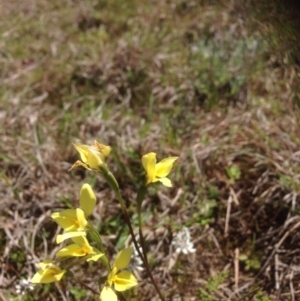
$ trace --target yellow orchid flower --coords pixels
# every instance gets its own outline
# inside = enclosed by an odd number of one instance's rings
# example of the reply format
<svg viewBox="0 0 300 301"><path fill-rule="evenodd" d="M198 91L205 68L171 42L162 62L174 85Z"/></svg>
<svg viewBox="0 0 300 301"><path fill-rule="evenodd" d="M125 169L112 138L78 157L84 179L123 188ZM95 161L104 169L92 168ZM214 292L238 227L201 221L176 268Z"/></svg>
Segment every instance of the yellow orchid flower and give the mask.
<svg viewBox="0 0 300 301"><path fill-rule="evenodd" d="M60 281L63 276L66 272L67 271L61 269L52 262L52 261L48 259L41 262L38 265L41 269L35 274L31 280L32 283L49 283L57 281Z"/></svg>
<svg viewBox="0 0 300 301"><path fill-rule="evenodd" d="M82 161L76 161L70 170L79 166L81 166L87 169L92 170L103 171L103 170L107 171L107 168L105 162L111 150L111 147L99 143L95 140L93 145L89 146L90 145L80 144L73 144L75 148L79 153L81 160Z"/></svg>
<svg viewBox="0 0 300 301"><path fill-rule="evenodd" d="M96 249L91 246L85 236L78 236L78 237L73 237L72 240L76 243L72 244L71 244L64 248L58 251L56 254L57 257L82 257L88 255L92 255L86 260L88 261L92 261L90 260L96 261L105 254L101 253Z"/></svg>
<svg viewBox="0 0 300 301"><path fill-rule="evenodd" d="M155 162L157 162L156 157L156 153L152 152L147 154L142 157L142 164L146 172L146 185L160 181L163 185L168 187L172 187L172 183L171 183L170 179L167 178L168 174L172 171L173 163L179 158L177 157L169 157L164 159L158 163Z"/></svg>
<svg viewBox="0 0 300 301"><path fill-rule="evenodd" d="M67 232L61 235L57 235L57 242L59 243L68 238L83 235L82 232L86 231L88 224L86 217L90 216L95 208L96 202L96 198L94 192L89 184L83 184L83 185L80 191L80 200L79 200L81 208L71 209L67 209L60 212L56 212L51 215L52 219L61 227ZM75 232L81 232L77 234Z"/></svg>
<svg viewBox="0 0 300 301"><path fill-rule="evenodd" d="M100 294L100 301L117 301L117 296L112 287L113 286L116 291L124 291L133 287L137 285L137 281L133 274L125 269L128 265L133 252L133 248L129 247L119 252L115 260L111 271L108 276L106 283Z"/></svg>

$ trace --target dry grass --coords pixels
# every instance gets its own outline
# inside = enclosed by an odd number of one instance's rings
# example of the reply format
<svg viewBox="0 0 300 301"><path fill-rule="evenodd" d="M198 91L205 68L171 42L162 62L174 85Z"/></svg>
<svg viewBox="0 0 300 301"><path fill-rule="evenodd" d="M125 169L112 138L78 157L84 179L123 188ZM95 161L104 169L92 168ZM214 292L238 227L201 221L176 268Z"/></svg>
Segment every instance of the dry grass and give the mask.
<svg viewBox="0 0 300 301"><path fill-rule="evenodd" d="M180 163L172 174L174 189L158 187L150 190L144 203L145 231L153 273L168 300L298 300L300 295L299 280L299 201L300 181L299 177L300 143L299 112L294 103L298 101L299 71L298 66L286 64L288 58L273 49L269 41L275 38L270 28L259 33L235 0L225 5L213 4L209 1L131 1L32 1L2 1L3 8L0 13L0 76L0 133L1 137L0 154L1 173L0 182L0 252L1 256L0 300L100 300L89 291L85 292L75 280L65 280L53 285L41 286L23 296L16 296L14 287L22 277L31 277L36 271L35 263L48 256L54 256L57 249L54 238L58 230L49 217L52 211L77 205L79 189L84 182L89 182L97 193L98 205L93 217L111 257L122 247L128 235L117 200L101 178L82 170L69 173L68 169L77 158L71 142L88 143L95 139L112 146L115 150L108 164L118 180L136 226L135 194L143 175L140 159L145 152L156 151L159 159L169 155L180 155ZM177 256L171 246L173 235L184 225L189 227L197 252L191 256ZM140 284L128 300L157 300L155 292L145 273L139 273ZM99 264L82 266L74 274L96 290L95 276L106 274Z"/></svg>

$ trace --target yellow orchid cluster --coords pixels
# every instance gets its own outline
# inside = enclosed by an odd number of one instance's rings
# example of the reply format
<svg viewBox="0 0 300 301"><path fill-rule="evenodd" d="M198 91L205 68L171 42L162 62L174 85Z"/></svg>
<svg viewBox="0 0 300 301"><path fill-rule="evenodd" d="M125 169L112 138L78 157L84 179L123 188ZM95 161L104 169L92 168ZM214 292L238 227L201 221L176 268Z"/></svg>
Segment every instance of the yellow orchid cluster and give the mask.
<svg viewBox="0 0 300 301"><path fill-rule="evenodd" d="M81 159L81 161L76 161L70 170L71 170L79 166L81 166L87 169L92 170L99 171L108 170L106 163L106 159L111 151L111 147L101 144L95 140L92 146L81 144L74 144L75 149L78 151ZM172 187L172 183L167 177L171 171L174 163L179 157L169 157L164 159L158 163L156 159L156 153L152 152L147 154L142 157L142 164L146 172L146 185L160 181L163 185L168 187Z"/></svg>
<svg viewBox="0 0 300 301"><path fill-rule="evenodd" d="M86 231L88 227L88 222L85 218L92 213L96 203L96 198L89 184L84 184L81 189L80 194L80 200L81 208L73 209L69 209L59 212L53 213L51 216L54 221L65 230L65 233L57 236L57 244L69 238L72 238L73 243L63 248L56 253L56 257L80 257L87 256L86 259L88 261L92 260L96 261L104 255L104 253L91 246L86 237ZM60 268L53 262L49 259L39 263L40 270L34 275L31 281L33 283L48 283L61 280L61 279L66 272L66 270Z"/></svg>
<svg viewBox="0 0 300 301"><path fill-rule="evenodd" d="M74 258L81 261L96 261L100 260L106 267L108 275L103 287L99 295L101 301L117 301L118 299L116 292L122 292L131 288L137 285L137 281L134 275L126 269L129 263L134 250L131 246L119 252L112 266L111 267L105 253L100 235L89 220L96 205L96 198L94 192L89 184L83 184L80 191L79 204L79 208L73 209L68 209L58 212L53 213L51 217L64 231L64 233L57 235L56 242L59 244L67 240L72 241L56 253L57 260L46 259L38 264L39 269L30 281L33 283L48 283L60 281L70 268L78 262L75 261L64 261L64 259ZM95 142L91 146L82 144L74 144L75 149L78 151L81 159L75 162L71 169L81 166L89 170L100 173L106 180L109 185L116 193L135 246L160 297L164 299L152 276L145 253L142 254L135 239L128 213L121 195L117 181L107 167L106 160L111 151L111 147ZM179 157L169 157L157 163L155 153L151 152L142 157L142 164L146 172L146 178L139 191L137 198L139 219L141 222L141 204L148 186L153 183L160 182L165 186L170 187L172 186L171 180L167 177L171 171L174 163ZM142 223L140 222L139 226L141 231ZM57 262L62 266L58 267Z"/></svg>
<svg viewBox="0 0 300 301"><path fill-rule="evenodd" d="M96 202L96 198L92 189L89 184L84 184L81 189L80 194L80 208L72 209L67 209L60 212L56 212L51 215L52 219L62 228L65 230L65 233L57 236L56 241L59 244L65 240L71 238L74 243L58 251L56 255L58 257L78 257L87 256L86 261L96 261L102 257L104 253L91 246L88 241L86 237L87 232L89 228L89 224L86 218L90 216L95 208Z"/></svg>

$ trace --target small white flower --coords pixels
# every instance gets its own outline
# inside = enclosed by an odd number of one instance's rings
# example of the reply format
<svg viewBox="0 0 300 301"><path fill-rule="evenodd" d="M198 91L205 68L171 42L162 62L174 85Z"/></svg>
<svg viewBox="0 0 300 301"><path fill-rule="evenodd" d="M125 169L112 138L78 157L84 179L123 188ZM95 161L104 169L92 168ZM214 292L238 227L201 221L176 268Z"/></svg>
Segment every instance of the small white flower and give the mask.
<svg viewBox="0 0 300 301"><path fill-rule="evenodd" d="M143 262L140 257L138 253L138 252L133 244L132 245L134 251L132 255L129 267L133 272L135 270L142 271L145 269L142 267L143 263ZM143 248L139 247L139 250L142 254L142 249Z"/></svg>
<svg viewBox="0 0 300 301"><path fill-rule="evenodd" d="M130 263L128 266L128 268L132 271L136 271L134 272L138 273L138 271L142 271L144 270L143 266L143 262L138 253L138 251L137 251L130 235L129 235L126 241L125 242L125 247L132 247L134 251L131 258ZM138 243L140 253L143 254L142 248L141 248ZM137 242L138 240L139 242L139 236L138 234L135 237Z"/></svg>
<svg viewBox="0 0 300 301"><path fill-rule="evenodd" d="M191 242L191 238L190 233L188 228L184 227L183 227L181 231L179 231L173 239L172 244L173 244L175 248L177 253L183 252L184 254L193 253L197 250L194 247L193 243Z"/></svg>
<svg viewBox="0 0 300 301"><path fill-rule="evenodd" d="M24 295L27 290L33 291L34 287L31 282L30 279L21 279L19 283L20 284L15 285L16 291L17 294L21 294Z"/></svg>

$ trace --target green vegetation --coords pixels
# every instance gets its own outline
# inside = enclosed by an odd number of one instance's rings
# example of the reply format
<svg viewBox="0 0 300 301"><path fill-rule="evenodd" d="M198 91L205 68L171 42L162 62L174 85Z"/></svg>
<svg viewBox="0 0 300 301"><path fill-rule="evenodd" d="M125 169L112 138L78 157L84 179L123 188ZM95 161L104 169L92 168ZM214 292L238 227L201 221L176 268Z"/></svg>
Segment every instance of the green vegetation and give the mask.
<svg viewBox="0 0 300 301"><path fill-rule="evenodd" d="M216 299L214 298L212 294L218 291L219 287L228 277L228 273L226 272L221 272L219 273L213 277L210 277L207 282L206 286L206 290L202 289L199 290L199 295L200 299L206 301L211 301Z"/></svg>

